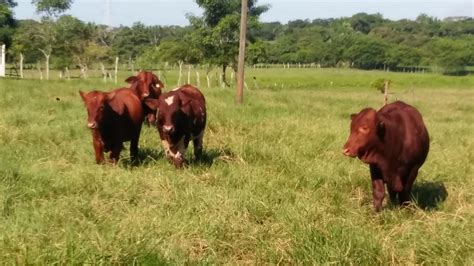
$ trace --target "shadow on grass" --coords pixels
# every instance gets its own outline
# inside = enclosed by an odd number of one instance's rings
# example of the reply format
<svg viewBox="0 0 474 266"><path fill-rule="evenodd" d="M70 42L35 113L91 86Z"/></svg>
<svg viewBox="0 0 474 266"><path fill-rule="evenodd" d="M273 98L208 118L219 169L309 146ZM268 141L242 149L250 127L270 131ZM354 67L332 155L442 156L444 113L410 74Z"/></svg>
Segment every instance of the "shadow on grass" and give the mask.
<svg viewBox="0 0 474 266"><path fill-rule="evenodd" d="M165 157L164 153L162 149L146 148L139 148L137 160L131 160L130 156L129 158L124 158L121 162L125 168L141 166L145 166L153 164L155 164L157 161L165 159ZM124 151L127 152L129 151Z"/></svg>
<svg viewBox="0 0 474 266"><path fill-rule="evenodd" d="M138 158L136 161L132 161L130 157L124 158L121 160L121 164L126 168L145 166L152 165L158 161L163 160L168 161L162 149L144 148L140 148L138 154ZM195 160L193 155L188 158L187 163L188 166L201 166L209 168L215 163L216 159L220 159L224 161L231 161L235 155L229 150L211 149L204 149L201 157L199 160Z"/></svg>
<svg viewBox="0 0 474 266"><path fill-rule="evenodd" d="M190 160L189 165L191 166L195 165L199 166L203 166L209 168L213 165L216 159L226 154L226 152L218 149L204 149L201 158L198 160L192 159L194 160Z"/></svg>
<svg viewBox="0 0 474 266"><path fill-rule="evenodd" d="M413 186L412 189L412 195L413 199L421 209L428 210L432 210L438 208L438 205L446 200L448 193L445 186L443 182L435 182L424 181L420 182L416 182Z"/></svg>

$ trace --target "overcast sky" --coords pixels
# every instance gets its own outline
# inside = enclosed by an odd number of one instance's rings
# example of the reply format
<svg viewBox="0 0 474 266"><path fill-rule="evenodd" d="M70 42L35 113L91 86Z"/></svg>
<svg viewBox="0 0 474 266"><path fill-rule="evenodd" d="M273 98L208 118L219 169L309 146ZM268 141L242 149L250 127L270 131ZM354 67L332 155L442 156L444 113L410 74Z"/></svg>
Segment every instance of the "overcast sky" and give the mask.
<svg viewBox="0 0 474 266"><path fill-rule="evenodd" d="M258 4L270 4L271 8L260 17L264 22L278 21L285 23L291 20L300 19L335 18L349 16L359 12L374 13L380 13L386 18L394 20L405 18L414 19L421 13L440 18L452 16L474 16L473 5L474 0L366 0L362 1L356 0L258 0ZM79 18L84 21L115 25L131 25L135 22L139 21L147 25L187 25L188 21L185 16L188 12L198 15L202 13L200 9L193 0L82 0L74 0L72 7L67 13ZM14 9L16 18L23 19L30 18L37 19L38 17L30 0L17 0L18 6ZM107 2L110 2L109 16L107 16Z"/></svg>

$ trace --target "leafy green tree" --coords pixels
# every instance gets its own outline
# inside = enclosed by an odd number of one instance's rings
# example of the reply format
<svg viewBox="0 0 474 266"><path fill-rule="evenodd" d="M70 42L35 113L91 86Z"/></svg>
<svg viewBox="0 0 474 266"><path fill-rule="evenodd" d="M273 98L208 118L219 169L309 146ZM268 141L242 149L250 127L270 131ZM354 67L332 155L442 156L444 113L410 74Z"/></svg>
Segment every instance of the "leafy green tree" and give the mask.
<svg viewBox="0 0 474 266"><path fill-rule="evenodd" d="M264 63L268 62L269 60L267 52L269 49L268 44L262 41L259 40L249 45L248 49L247 58L247 62L251 64Z"/></svg>
<svg viewBox="0 0 474 266"><path fill-rule="evenodd" d="M193 44L196 49L201 51L202 57L206 59L207 63L218 65L222 67L222 79L227 85L225 73L228 66L236 70L239 41L240 16L241 0L196 0L196 2L204 11L202 17L188 16L194 30L191 34L190 39L195 41ZM250 29L258 25L258 19L261 14L268 10L268 6L257 6L257 0L250 0L248 3L248 26Z"/></svg>
<svg viewBox="0 0 474 266"><path fill-rule="evenodd" d="M441 26L440 22L437 18L428 16L428 15L423 13L419 15L418 15L415 21L420 24L421 24L421 28L422 34L427 35L431 37L439 35L440 27Z"/></svg>
<svg viewBox="0 0 474 266"><path fill-rule="evenodd" d="M169 63L178 63L183 62L191 64L199 63L200 58L198 58L199 54L193 51L192 47L189 46L185 40L177 41L166 40L161 42L159 46L146 49L144 53L140 55L137 59L137 65L142 69L148 69L152 70L162 63L168 62Z"/></svg>
<svg viewBox="0 0 474 266"><path fill-rule="evenodd" d="M451 37L463 35L474 35L474 19L472 18L464 18L460 20L451 21L453 20L444 20L441 24L439 28L439 36L449 36Z"/></svg>
<svg viewBox="0 0 474 266"><path fill-rule="evenodd" d="M53 51L53 45L57 44L57 32L55 26L56 26L53 18L70 8L73 0L32 0L32 4L34 4L36 8L37 13L45 14L40 24L36 24L35 30L31 37L32 41L36 42L35 46L44 55L45 61L46 79L49 79L49 69L50 57Z"/></svg>
<svg viewBox="0 0 474 266"><path fill-rule="evenodd" d="M157 46L158 42L155 38L157 35L150 34L150 29L141 23L134 23L132 27L122 27L118 29L112 42L112 47L113 53L117 56L123 59L122 60L131 62L135 60L140 54L144 53L146 49Z"/></svg>
<svg viewBox="0 0 474 266"><path fill-rule="evenodd" d="M471 63L473 63L472 58L474 58L474 49L473 38L470 38L470 42L462 39L458 39L436 38L431 42L425 45L425 49L430 52L428 56L428 62L432 65L443 67L443 73L446 74L453 75L466 74L465 67Z"/></svg>
<svg viewBox="0 0 474 266"><path fill-rule="evenodd" d="M77 57L78 59L83 52L84 54L84 48L88 42L91 36L91 34L89 30L83 22L78 19L71 16L62 16L55 22L56 38L57 42L54 46L55 54L54 59L56 67L62 68L69 67L75 62L79 64L82 62L77 62Z"/></svg>
<svg viewBox="0 0 474 266"><path fill-rule="evenodd" d="M16 22L13 16L12 7L16 6L16 2L9 0L1 0L0 3L0 43L6 44L7 48L10 47L12 40L12 36L14 32L14 28L16 27Z"/></svg>
<svg viewBox="0 0 474 266"><path fill-rule="evenodd" d="M36 24L35 30L31 36L31 41L35 43L36 48L44 55L45 61L46 79L49 80L49 71L50 67L49 65L50 61L50 57L53 51L53 45L57 43L57 33L55 27L54 21L47 19L41 22L40 24Z"/></svg>
<svg viewBox="0 0 474 266"><path fill-rule="evenodd" d="M86 24L78 19L71 16L66 15L60 17L56 22L57 45L54 46L55 54L54 58L56 67L63 68L73 65L79 66L82 72L83 77L87 77L87 69L93 62L100 61L111 62L111 48L108 46L101 43L96 37L98 28L90 24Z"/></svg>
<svg viewBox="0 0 474 266"><path fill-rule="evenodd" d="M274 47L273 51L270 54L270 59L271 57L273 62L291 63L295 63L296 61L296 55L295 55L298 50L297 45L296 47L297 40L295 36L291 34L286 34L277 39L273 45Z"/></svg>
<svg viewBox="0 0 474 266"><path fill-rule="evenodd" d="M18 26L12 38L13 42L11 49L14 54L20 57L24 57L26 63L35 63L41 59L42 55L38 48L36 43L32 42L32 37L35 33L38 28L40 23L34 20L23 20L18 22Z"/></svg>
<svg viewBox="0 0 474 266"><path fill-rule="evenodd" d="M370 32L372 28L379 25L383 22L383 18L381 14L378 13L376 14L359 13L352 16L350 22L352 28L356 31L366 34Z"/></svg>
<svg viewBox="0 0 474 266"><path fill-rule="evenodd" d="M406 46L402 45L393 45L387 49L386 54L386 58L385 63L387 67L397 67L420 66L421 62L422 54L419 49Z"/></svg>
<svg viewBox="0 0 474 266"><path fill-rule="evenodd" d="M16 7L17 5L16 1L14 0L0 0L0 5L2 5L6 6L10 8Z"/></svg>
<svg viewBox="0 0 474 266"><path fill-rule="evenodd" d="M263 23L259 26L261 27L256 27L249 29L249 36L251 36L251 39L259 39L267 41L272 41L282 34L284 29L283 25L279 22L271 22L269 23Z"/></svg>
<svg viewBox="0 0 474 266"><path fill-rule="evenodd" d="M39 13L44 13L47 17L51 18L52 17L57 16L70 8L72 4L73 0L32 0L32 5L33 3L36 7L36 11Z"/></svg>
<svg viewBox="0 0 474 266"><path fill-rule="evenodd" d="M346 60L350 61L352 65L358 68L366 69L381 68L384 64L386 60L386 52L388 45L382 41L377 39L372 39L366 36L357 36L354 42L351 47L344 51L344 56Z"/></svg>
<svg viewBox="0 0 474 266"><path fill-rule="evenodd" d="M307 19L306 20L298 19L297 20L289 21L288 23L288 27L291 28L302 28L311 26L311 22Z"/></svg>

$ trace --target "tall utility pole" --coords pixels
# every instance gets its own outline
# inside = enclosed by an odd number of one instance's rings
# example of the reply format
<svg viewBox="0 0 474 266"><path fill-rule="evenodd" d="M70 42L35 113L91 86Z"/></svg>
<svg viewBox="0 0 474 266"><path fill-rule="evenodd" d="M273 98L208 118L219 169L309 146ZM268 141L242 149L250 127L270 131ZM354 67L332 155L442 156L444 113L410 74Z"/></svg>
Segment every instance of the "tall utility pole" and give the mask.
<svg viewBox="0 0 474 266"><path fill-rule="evenodd" d="M244 75L245 59L245 48L246 40L247 18L248 0L241 0L241 11L240 34L240 40L239 51L238 64L237 83L236 100L238 104L242 104L243 100Z"/></svg>

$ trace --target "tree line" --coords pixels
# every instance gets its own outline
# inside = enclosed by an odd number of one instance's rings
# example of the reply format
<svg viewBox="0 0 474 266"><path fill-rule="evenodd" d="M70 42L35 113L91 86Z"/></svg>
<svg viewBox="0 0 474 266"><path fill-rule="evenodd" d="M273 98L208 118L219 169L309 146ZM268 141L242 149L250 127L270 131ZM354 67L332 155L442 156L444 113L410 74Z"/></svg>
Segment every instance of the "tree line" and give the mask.
<svg viewBox="0 0 474 266"><path fill-rule="evenodd" d="M8 63L43 67L48 71L49 67L61 70L78 68L85 77L88 68L100 65L111 66L117 59L131 69L157 69L169 64L200 64L209 68L221 67L224 82L227 67L236 70L239 35L240 0L195 0L204 11L202 16L187 15L190 24L186 26L148 26L138 22L130 26L113 27L82 21L70 15L60 15L70 7L73 0L32 0L42 18L38 20L18 20L14 18L13 8L17 3L13 0L0 0L0 42L7 44ZM256 0L250 0L247 39L247 64L312 64L324 67L348 67L364 69L380 69L395 70L407 67L430 68L434 67L441 68L444 74L465 74L469 66L474 66L474 21L472 17L452 17L441 20L421 13L415 20L404 19L396 21L384 18L381 14L358 13L350 17L308 20L295 20L284 24L279 22L261 23L258 17L269 9L269 5L258 5Z"/></svg>

